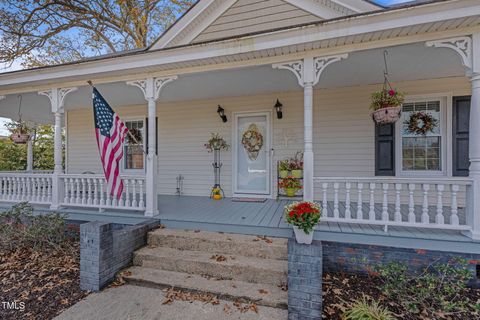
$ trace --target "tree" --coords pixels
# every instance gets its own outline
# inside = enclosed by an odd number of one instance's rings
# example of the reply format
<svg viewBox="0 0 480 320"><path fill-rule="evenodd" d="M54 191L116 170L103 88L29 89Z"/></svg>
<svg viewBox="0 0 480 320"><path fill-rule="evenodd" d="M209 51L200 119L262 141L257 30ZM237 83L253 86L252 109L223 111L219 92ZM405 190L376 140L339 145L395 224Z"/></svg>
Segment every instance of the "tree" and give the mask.
<svg viewBox="0 0 480 320"><path fill-rule="evenodd" d="M31 0L5 0L0 2L0 62L11 63L15 60L21 58L23 67L32 67L73 61L90 56L146 47L182 13L195 1L191 0Z"/></svg>

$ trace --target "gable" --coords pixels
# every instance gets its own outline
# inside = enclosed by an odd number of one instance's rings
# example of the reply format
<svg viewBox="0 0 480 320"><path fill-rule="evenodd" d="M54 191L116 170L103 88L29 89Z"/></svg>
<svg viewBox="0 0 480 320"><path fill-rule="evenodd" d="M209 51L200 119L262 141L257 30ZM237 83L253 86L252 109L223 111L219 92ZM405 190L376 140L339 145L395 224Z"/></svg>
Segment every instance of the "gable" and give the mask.
<svg viewBox="0 0 480 320"><path fill-rule="evenodd" d="M291 27L302 24L306 24L372 10L379 8L364 0L200 0L194 5L148 49L157 49L232 37L265 31Z"/></svg>
<svg viewBox="0 0 480 320"><path fill-rule="evenodd" d="M195 38L192 43L218 39L256 32L297 25L304 23L315 22L322 20L322 18L301 9L283 0L266 0L262 1L252 0L239 0Z"/></svg>

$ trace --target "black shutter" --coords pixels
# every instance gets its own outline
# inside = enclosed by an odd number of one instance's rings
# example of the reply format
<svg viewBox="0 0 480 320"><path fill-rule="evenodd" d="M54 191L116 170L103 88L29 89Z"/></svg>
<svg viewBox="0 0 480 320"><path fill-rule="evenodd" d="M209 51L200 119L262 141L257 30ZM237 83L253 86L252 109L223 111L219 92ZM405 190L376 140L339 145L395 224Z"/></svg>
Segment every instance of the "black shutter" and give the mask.
<svg viewBox="0 0 480 320"><path fill-rule="evenodd" d="M469 129L470 107L471 96L453 97L453 115L452 119L453 123L452 127L453 131L452 137L453 145L452 152L453 150L453 171L452 169L453 176L469 176Z"/></svg>
<svg viewBox="0 0 480 320"><path fill-rule="evenodd" d="M380 126L375 125L375 176L395 176L395 124L388 124Z"/></svg>
<svg viewBox="0 0 480 320"><path fill-rule="evenodd" d="M155 121L156 135L157 139L156 140L156 145L155 147L156 151L156 155L158 155L158 117L156 117ZM145 124L146 142L147 154L148 152L148 135L149 137L148 130L148 117L146 117Z"/></svg>

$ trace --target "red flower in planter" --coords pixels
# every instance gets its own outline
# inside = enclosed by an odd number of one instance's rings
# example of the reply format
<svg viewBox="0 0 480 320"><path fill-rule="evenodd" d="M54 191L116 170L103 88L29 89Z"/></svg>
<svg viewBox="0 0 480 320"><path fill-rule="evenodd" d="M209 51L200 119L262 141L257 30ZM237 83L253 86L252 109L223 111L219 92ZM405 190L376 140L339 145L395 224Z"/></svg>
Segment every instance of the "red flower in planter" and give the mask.
<svg viewBox="0 0 480 320"><path fill-rule="evenodd" d="M315 226L319 222L321 214L321 209L319 204L314 202L302 201L304 202L295 202L285 207L285 216L287 223L291 224L303 230L308 234L312 231Z"/></svg>

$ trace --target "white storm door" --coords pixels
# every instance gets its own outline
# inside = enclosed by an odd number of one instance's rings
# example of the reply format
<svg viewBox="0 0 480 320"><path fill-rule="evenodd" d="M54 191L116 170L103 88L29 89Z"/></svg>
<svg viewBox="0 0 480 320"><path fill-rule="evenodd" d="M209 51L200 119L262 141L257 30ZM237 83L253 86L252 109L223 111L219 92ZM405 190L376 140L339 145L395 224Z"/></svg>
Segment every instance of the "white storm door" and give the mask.
<svg viewBox="0 0 480 320"><path fill-rule="evenodd" d="M271 178L271 145L270 122L270 112L265 112L261 113L251 113L235 114L234 141L233 145L234 151L234 195L261 195L263 196L271 194L271 188L270 184Z"/></svg>

